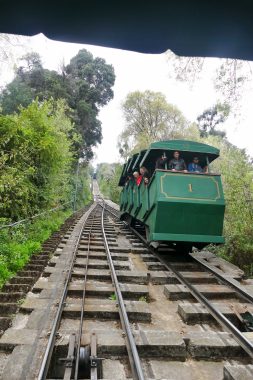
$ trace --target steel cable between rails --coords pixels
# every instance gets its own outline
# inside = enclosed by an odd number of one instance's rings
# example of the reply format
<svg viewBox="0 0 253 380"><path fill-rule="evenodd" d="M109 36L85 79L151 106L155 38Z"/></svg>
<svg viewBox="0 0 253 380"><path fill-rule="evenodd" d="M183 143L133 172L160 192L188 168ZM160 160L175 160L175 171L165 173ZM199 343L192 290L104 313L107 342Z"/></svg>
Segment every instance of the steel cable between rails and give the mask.
<svg viewBox="0 0 253 380"><path fill-rule="evenodd" d="M56 333L59 327L62 312L67 294L68 285L70 281L78 247L83 233L84 228L88 218L95 207L93 204L88 212L81 228L80 232L76 241L72 259L66 280L57 311L53 324L44 356L42 362L38 376L37 380L45 380L47 375L53 350L56 337Z"/></svg>
<svg viewBox="0 0 253 380"><path fill-rule="evenodd" d="M74 380L77 380L78 378L79 367L80 353L81 342L83 326L83 322L84 310L86 291L87 278L89 259L90 253L90 249L91 233L93 226L96 213L95 215L94 213L89 233L87 249L87 254L85 270L85 275L83 289L82 302L81 309L80 322L78 335L77 340L77 350L75 367Z"/></svg>
<svg viewBox="0 0 253 380"><path fill-rule="evenodd" d="M125 222L123 222L145 245L152 254L159 259L159 260L166 268L168 270L173 272L178 280L189 289L189 290L194 297L196 299L203 305L225 330L232 334L234 338L239 344L248 354L253 359L253 345L226 317L210 303L208 299L204 296L190 283L175 269L163 259L163 257L150 248L146 240L135 230ZM109 212L116 217L119 218L115 213L108 209L105 209Z"/></svg>
<svg viewBox="0 0 253 380"><path fill-rule="evenodd" d="M104 213L105 207L99 203L102 208L102 215L101 220L102 228L102 232L109 265L110 267L112 280L115 288L116 295L122 327L125 333L126 343L129 359L132 371L133 378L139 380L143 380L145 379L142 368L140 359L135 342L131 329L124 302L118 281L116 273L110 251L105 232L104 227Z"/></svg>

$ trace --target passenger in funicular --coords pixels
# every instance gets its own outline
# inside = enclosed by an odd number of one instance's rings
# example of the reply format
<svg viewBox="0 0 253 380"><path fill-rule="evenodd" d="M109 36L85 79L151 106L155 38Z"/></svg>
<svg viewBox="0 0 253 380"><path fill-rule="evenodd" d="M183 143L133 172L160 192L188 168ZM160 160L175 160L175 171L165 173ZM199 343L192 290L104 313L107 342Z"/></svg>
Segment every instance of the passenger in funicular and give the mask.
<svg viewBox="0 0 253 380"><path fill-rule="evenodd" d="M149 183L149 179L150 179L149 173L146 167L142 166L141 168L140 166L140 173L144 180L144 183L147 184Z"/></svg>
<svg viewBox="0 0 253 380"><path fill-rule="evenodd" d="M156 161L155 169L163 169L164 171L165 167L165 163L166 164L168 159L167 158L165 154L159 157L158 158Z"/></svg>
<svg viewBox="0 0 253 380"><path fill-rule="evenodd" d="M133 176L135 180L137 186L139 186L141 183L143 176L137 171L136 170L133 174Z"/></svg>
<svg viewBox="0 0 253 380"><path fill-rule="evenodd" d="M179 151L175 151L173 154L173 158L169 161L168 168L169 170L176 171L180 171L187 172L187 168L185 162L183 158L180 158L180 154Z"/></svg>
<svg viewBox="0 0 253 380"><path fill-rule="evenodd" d="M165 154L160 157L157 159L155 169L166 169L174 171L180 171L187 172L187 168L185 162L183 158L180 158L180 154L179 151L175 151L173 154L173 158L170 160L168 164L167 165L168 159Z"/></svg>
<svg viewBox="0 0 253 380"><path fill-rule="evenodd" d="M203 169L199 164L199 159L196 155L193 159L193 160L188 166L188 171L191 172L206 174L208 174L209 173L208 166L205 166Z"/></svg>
<svg viewBox="0 0 253 380"><path fill-rule="evenodd" d="M199 159L196 155L193 159L193 160L188 166L188 171L191 172L203 173L204 172L203 168L199 165Z"/></svg>

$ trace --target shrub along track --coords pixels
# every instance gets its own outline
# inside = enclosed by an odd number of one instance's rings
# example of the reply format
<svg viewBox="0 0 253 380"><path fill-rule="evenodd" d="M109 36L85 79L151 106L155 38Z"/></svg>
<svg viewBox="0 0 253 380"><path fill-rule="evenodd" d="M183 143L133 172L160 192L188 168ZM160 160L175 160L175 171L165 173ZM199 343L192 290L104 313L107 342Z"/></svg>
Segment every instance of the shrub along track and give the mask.
<svg viewBox="0 0 253 380"><path fill-rule="evenodd" d="M4 350L7 357L2 379L36 379L45 378L56 379L60 378L93 379L100 375L96 368L102 361L103 379L124 380L128 378L141 379L178 379L182 380L205 379L252 379L251 359L229 333L223 331L208 312L195 301L188 289L181 285L173 270L168 270L125 225L108 211L105 216L105 230L114 268L109 265L106 245L103 240L100 217L101 207L97 205L95 210L91 210L91 218L86 221L87 215L82 217L75 226L67 233L55 252L43 274L33 287L33 291L21 306L13 327L7 331L0 340L0 349ZM245 301L236 294L234 290L221 285L214 275L206 272L201 265L188 256L175 256L165 247L161 247L170 263L209 298L219 305L238 328L242 328L240 317L241 308L245 308ZM130 323L130 330L137 348L137 354L131 346L129 351L128 330L122 321L119 310L121 301L111 275L114 271L117 277L121 293ZM45 366L45 352L51 338L53 343L47 376L43 374ZM224 271L229 277L238 278L238 273L229 264ZM61 317L52 340L52 327L58 310ZM81 370L78 375L74 375L78 353L82 363ZM60 311L59 303L64 293L66 284L66 294ZM141 364L141 371L136 370L138 359ZM246 305L248 310L252 310L251 305ZM80 345L81 350L73 350ZM81 313L84 319L80 321Z"/></svg>
<svg viewBox="0 0 253 380"><path fill-rule="evenodd" d="M0 293L0 337L7 328L11 326L12 319L18 311L22 301L38 279L47 265L53 253L70 227L80 218L88 207L87 205L84 209L78 211L66 219L58 231L54 232L47 240L43 242L41 251L36 253L31 256L27 264L1 288Z"/></svg>

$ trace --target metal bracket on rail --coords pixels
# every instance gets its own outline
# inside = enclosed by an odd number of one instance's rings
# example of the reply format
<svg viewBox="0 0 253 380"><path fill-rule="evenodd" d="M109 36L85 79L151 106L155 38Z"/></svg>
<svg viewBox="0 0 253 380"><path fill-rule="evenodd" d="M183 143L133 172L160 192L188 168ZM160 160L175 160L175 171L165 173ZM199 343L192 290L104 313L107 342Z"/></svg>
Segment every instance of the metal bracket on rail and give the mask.
<svg viewBox="0 0 253 380"><path fill-rule="evenodd" d="M91 336L91 347L90 366L91 367L90 374L90 379L93 380L102 379L103 377L102 366L102 362L103 358L98 358L97 355L97 338L95 333L92 333Z"/></svg>
<svg viewBox="0 0 253 380"><path fill-rule="evenodd" d="M69 343L68 354L66 358L59 359L59 361L60 361L65 363L64 380L70 380L71 378L72 370L74 366L75 360L75 352L76 340L76 336L75 334L71 334L69 338Z"/></svg>
<svg viewBox="0 0 253 380"><path fill-rule="evenodd" d="M79 364L79 374L78 378L81 377L89 378L93 380L103 379L102 362L103 358L97 357L97 338L95 333L91 333L91 339L90 344L84 347L80 347ZM65 368L64 373L64 380L72 380L73 370L75 365L76 357L76 334L71 334L69 338L69 344L68 353L66 358L60 358L59 361L64 363Z"/></svg>
<svg viewBox="0 0 253 380"><path fill-rule="evenodd" d="M102 366L102 362L103 358L98 358L97 355L97 338L95 333L92 333L91 336L90 345L85 347L80 347L80 351L79 370L79 374L81 378L90 378L91 380L95 380L100 379L103 377Z"/></svg>

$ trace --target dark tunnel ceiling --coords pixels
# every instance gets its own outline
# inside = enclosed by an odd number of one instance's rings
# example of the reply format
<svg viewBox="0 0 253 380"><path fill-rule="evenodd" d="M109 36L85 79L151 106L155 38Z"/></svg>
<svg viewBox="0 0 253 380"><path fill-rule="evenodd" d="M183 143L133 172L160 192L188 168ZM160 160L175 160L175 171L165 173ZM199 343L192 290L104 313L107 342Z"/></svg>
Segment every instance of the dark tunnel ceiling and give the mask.
<svg viewBox="0 0 253 380"><path fill-rule="evenodd" d="M108 1L104 0L79 1L75 0L50 1L46 0L38 2L22 1L11 1L0 0L0 32L25 35L45 34L50 39L104 46L147 53L161 53L169 49L178 55L193 56L207 56L237 58L253 60L253 0L230 1L170 0L137 1L129 0Z"/></svg>

